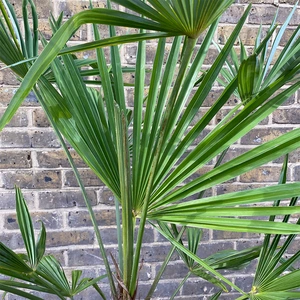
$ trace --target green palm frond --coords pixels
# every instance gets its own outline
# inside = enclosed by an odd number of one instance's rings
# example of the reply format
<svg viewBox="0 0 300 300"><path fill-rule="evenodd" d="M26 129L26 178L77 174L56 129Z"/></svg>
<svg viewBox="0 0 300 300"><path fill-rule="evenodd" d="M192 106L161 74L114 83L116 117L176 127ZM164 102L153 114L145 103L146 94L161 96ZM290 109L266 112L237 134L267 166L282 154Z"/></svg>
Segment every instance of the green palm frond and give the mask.
<svg viewBox="0 0 300 300"><path fill-rule="evenodd" d="M213 0L209 1L203 0L188 0L184 1L178 0L149 0L149 5L141 0L113 0L113 1L153 20L160 24L166 31L173 30L180 32L181 35L185 35L195 39L216 20L234 1L232 0Z"/></svg>

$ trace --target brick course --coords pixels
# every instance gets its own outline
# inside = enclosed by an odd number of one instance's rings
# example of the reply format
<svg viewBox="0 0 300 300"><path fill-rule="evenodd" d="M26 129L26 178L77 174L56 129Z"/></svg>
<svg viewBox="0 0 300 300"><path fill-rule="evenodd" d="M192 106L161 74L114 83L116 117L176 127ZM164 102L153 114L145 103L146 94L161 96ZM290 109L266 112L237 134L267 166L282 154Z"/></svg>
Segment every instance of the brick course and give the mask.
<svg viewBox="0 0 300 300"><path fill-rule="evenodd" d="M30 94L16 115L0 135L0 240L14 249L22 249L21 237L16 225L13 189L15 184L21 187L33 216L35 226L39 228L38 220L45 221L48 231L47 245L49 249L67 268L78 267L91 276L97 276L104 271L83 199L70 166L48 121L34 96ZM255 34L262 21L264 33L271 21L279 4L279 23L283 23L297 0L237 0L221 19L221 23L215 38L223 44L249 2L253 5L247 24L240 34L247 47L251 49L255 41ZM255 129L236 143L236 148L227 154L227 160L253 147L280 135L300 125L300 99L297 94L284 103L282 107L265 120ZM113 196L86 166L76 153L72 152L92 204L96 210L96 217L103 229L103 238L108 247L108 252L116 253L116 243L115 214ZM170 247L159 234L147 227L145 237L146 244L142 251L141 258L145 261L140 277L141 281L139 298L143 299L149 286L149 281L153 279ZM247 173L229 183L222 184L212 189L208 194L219 194L262 186L266 184L275 184L278 180L282 159L278 159L264 167ZM207 231L201 249L200 256L204 257L217 250L230 248L241 249L246 246L256 245L260 237L256 235L216 232ZM56 16L63 10L66 19L78 12L88 7L89 1L35 0L40 17L40 29L49 39L50 33L47 19L51 10ZM176 253L157 289L154 299L168 299L177 287L186 271L178 262L179 258ZM204 299L218 289L193 277L181 289L177 299ZM2 114L16 90L18 83L9 70L0 70L0 116ZM300 161L299 151L290 156L289 179L300 180ZM88 41L92 35L91 26L85 24L72 38L73 42ZM135 45L125 45L123 62L129 64L134 63L136 58ZM203 106L208 108L220 94L220 89L214 88ZM152 40L148 44L147 64L153 62L156 44ZM291 22L290 29L283 39L287 39L300 20L300 8ZM238 272L234 282L243 287L249 287L251 277L238 278ZM78 299L98 299L91 289L83 293ZM209 66L214 60L217 53L213 48L205 62ZM17 16L21 16L21 0L12 1L17 10ZM93 7L105 7L105 0L94 0ZM228 110L238 101L232 96L226 105ZM223 110L212 123L217 125L218 119L225 115L227 110ZM127 89L128 102L132 104L132 90ZM235 295L225 296L220 299L235 299ZM126 74L129 83L133 81L132 75ZM10 300L20 298L10 295L6 298ZM116 28L119 33L127 31L122 28ZM103 37L107 36L106 28L103 32ZM108 291L108 287L104 284L104 290ZM92 55L89 51L83 55ZM47 300L56 299L49 296Z"/></svg>

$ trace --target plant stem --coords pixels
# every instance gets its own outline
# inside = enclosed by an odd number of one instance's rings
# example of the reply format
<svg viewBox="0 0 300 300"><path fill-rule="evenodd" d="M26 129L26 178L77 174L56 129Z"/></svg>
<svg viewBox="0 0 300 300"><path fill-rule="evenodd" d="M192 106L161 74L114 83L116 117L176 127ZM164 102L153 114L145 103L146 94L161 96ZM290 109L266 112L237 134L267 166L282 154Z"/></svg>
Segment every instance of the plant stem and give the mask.
<svg viewBox="0 0 300 300"><path fill-rule="evenodd" d="M195 39L187 38L187 42L183 53L178 75L176 79L170 99L167 105L164 118L162 122L160 134L158 139L157 144L153 158L148 182L145 195L140 221L133 263L132 269L132 273L129 291L132 296L136 288L138 274L138 268L139 264L142 241L147 217L147 213L151 195L152 191L152 188L155 176L155 172L159 159L167 127L168 122L177 96L180 89L181 84L184 78L185 74L190 62L191 56L193 52L196 41Z"/></svg>
<svg viewBox="0 0 300 300"><path fill-rule="evenodd" d="M97 284L93 284L93 286L95 289L99 294L102 298L103 300L107 300L104 294L100 288L99 288Z"/></svg>
<svg viewBox="0 0 300 300"><path fill-rule="evenodd" d="M119 267L122 274L123 274L123 258L122 239L122 230L120 216L121 212L120 207L118 200L114 197L116 213L116 217L117 233L118 245L118 249Z"/></svg>
<svg viewBox="0 0 300 300"><path fill-rule="evenodd" d="M127 123L125 113L116 103L115 108L116 136L116 146L118 158L118 162L120 181L120 186L122 209L122 231L123 253L123 283L128 290L131 278L132 265L134 249L133 228L132 198L132 194L131 175L129 149L128 140ZM128 293L124 293L124 296Z"/></svg>
<svg viewBox="0 0 300 300"><path fill-rule="evenodd" d="M248 295L244 295L240 297L235 300L245 300L249 299L249 296Z"/></svg>
<svg viewBox="0 0 300 300"><path fill-rule="evenodd" d="M53 128L66 154L71 166L75 176L80 188L91 219L96 237L99 247L100 251L106 270L109 281L113 299L117 299L117 295L115 286L114 281L106 253L104 246L98 226L96 218L89 199L84 186L81 179L72 157L59 130L56 125L48 109L48 108L36 87L34 90L36 94L41 105L46 113Z"/></svg>
<svg viewBox="0 0 300 300"><path fill-rule="evenodd" d="M175 291L171 297L170 300L173 300L174 299L176 295L187 280L190 276L190 275L193 273L189 272L188 273L183 279L176 290Z"/></svg>

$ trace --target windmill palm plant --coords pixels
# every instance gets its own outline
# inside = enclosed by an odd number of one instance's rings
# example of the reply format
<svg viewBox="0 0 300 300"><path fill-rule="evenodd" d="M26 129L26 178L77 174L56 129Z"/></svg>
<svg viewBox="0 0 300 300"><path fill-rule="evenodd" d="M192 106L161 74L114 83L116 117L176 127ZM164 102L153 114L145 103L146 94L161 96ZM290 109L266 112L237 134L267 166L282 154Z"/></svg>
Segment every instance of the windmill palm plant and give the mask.
<svg viewBox="0 0 300 300"><path fill-rule="evenodd" d="M275 244L264 243L255 284L262 284L260 289L253 289L249 295L217 271L221 267L242 265L258 256L261 248L250 249L240 252L226 252L201 260L196 254L202 228L240 232L272 234L298 234L300 227L292 222L276 222L272 216L300 213L300 206L268 205L286 198L297 197L300 193L300 183L291 183L203 198L204 191L269 162L300 147L299 128L261 145L223 164L222 158L230 147L274 111L300 88L300 51L299 28L297 28L277 59L274 54L289 21L285 22L272 41L276 28L273 24L263 40L259 35L253 53L248 56L244 48L239 59L233 48L251 8L247 8L211 66L203 72L203 64L212 44L219 17L234 1L230 0L148 0L113 0L134 13L112 10L109 1L106 9L91 9L78 13L63 24L61 15L57 20L51 16L52 37L48 42L37 30L38 19L32 0L23 0L25 37L21 32L13 9L8 0L1 0L0 39L0 60L16 74L21 84L0 121L0 130L9 122L28 93L33 90L50 121L70 161L86 201L108 277L112 299L136 299L141 250L146 222L150 224L172 244L172 249L146 298L150 299L157 283L173 251L178 251L192 274L202 277L226 291L228 285L242 294L241 299L265 299L261 293L276 284L275 277L259 275L267 270L279 274L277 256L271 267L260 263L264 260L269 261L273 259ZM80 177L64 140L72 146L91 169L114 194L118 211L122 220L118 234L119 258L114 260L114 268L110 265L95 217ZM128 71L121 64L119 44L137 42L137 54L135 66L131 70L135 75L133 108L126 103L124 72ZM73 34L82 24L93 23L94 41L71 47L65 45ZM210 123L235 92L242 101L203 138L204 133ZM223 92L199 121L195 117L217 81L224 84ZM145 86L145 77L150 68L146 64L146 41L150 39L158 39L149 86ZM113 26L125 26L139 29L140 33L117 36ZM79 59L75 53L95 49L95 59ZM96 24L109 25L110 37L103 40ZM201 176L196 174L210 161L216 161L215 167ZM32 8L33 26L31 31L27 15L27 5ZM106 62L103 47L110 47L110 63ZM167 38L172 38L171 48L165 60ZM30 248L23 266L31 267ZM0 288L16 293L6 281ZM16 286L30 289L38 283L31 280L26 286ZM182 240L183 231L187 231L188 247ZM45 286L44 292L58 291L56 287ZM58 296L64 299L74 294L59 292ZM202 33L204 38L200 46L196 42ZM44 50L38 55L39 39ZM3 255L14 255L6 247ZM98 79L91 82L87 77L96 75ZM34 259L37 270L42 260ZM93 280L92 285L105 297ZM136 239L134 233L136 226L139 230ZM277 283L284 284L286 277ZM218 299L219 292L212 299ZM268 248L273 250L265 254Z"/></svg>

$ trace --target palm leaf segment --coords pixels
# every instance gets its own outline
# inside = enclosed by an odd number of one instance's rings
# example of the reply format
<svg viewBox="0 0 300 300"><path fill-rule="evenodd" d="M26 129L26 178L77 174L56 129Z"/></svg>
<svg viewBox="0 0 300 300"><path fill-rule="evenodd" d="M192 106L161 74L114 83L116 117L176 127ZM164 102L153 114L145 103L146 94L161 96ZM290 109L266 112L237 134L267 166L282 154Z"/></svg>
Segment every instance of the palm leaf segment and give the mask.
<svg viewBox="0 0 300 300"><path fill-rule="evenodd" d="M174 31L179 32L183 35L193 38L196 38L218 18L234 1L232 0L184 0L186 1L178 0L150 0L148 1L150 5L145 4L142 0L113 0L113 1L142 14L143 15L159 23L167 31Z"/></svg>

